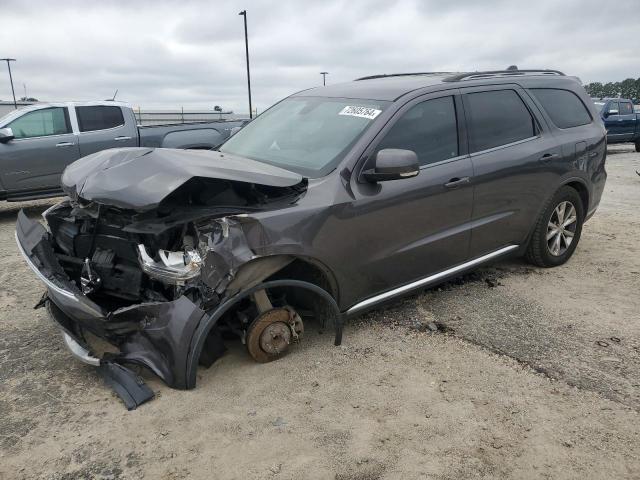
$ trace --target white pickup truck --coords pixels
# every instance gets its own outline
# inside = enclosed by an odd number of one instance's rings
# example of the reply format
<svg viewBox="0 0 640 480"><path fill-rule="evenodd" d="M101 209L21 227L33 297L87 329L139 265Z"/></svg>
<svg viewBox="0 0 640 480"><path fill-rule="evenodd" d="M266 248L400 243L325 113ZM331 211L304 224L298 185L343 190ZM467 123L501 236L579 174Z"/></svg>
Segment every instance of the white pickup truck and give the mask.
<svg viewBox="0 0 640 480"><path fill-rule="evenodd" d="M133 110L125 103L111 101L91 102L40 103L13 111L0 119L0 200L19 201L61 195L60 176L67 165L80 158L95 152L111 148L124 147L154 147L196 149L210 149L222 144L234 131L246 124L246 120L227 121L223 120L183 124L138 126Z"/></svg>

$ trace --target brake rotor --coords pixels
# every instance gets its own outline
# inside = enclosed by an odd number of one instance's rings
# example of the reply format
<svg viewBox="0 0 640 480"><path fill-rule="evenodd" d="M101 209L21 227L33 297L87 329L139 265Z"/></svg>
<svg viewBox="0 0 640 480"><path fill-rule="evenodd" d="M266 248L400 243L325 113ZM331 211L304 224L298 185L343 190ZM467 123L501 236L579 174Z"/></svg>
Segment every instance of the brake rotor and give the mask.
<svg viewBox="0 0 640 480"><path fill-rule="evenodd" d="M299 341L304 331L303 323L299 315L290 307L272 308L262 313L252 322L247 331L246 338L247 349L252 358L259 363L266 363L277 359L285 355L288 351L291 343Z"/></svg>

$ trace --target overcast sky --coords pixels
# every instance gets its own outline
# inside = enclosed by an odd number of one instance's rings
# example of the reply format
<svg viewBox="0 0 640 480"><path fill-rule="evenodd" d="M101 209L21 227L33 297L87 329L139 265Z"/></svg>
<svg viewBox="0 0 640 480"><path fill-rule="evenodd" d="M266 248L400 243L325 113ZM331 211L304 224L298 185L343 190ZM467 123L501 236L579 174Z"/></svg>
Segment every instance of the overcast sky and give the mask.
<svg viewBox="0 0 640 480"><path fill-rule="evenodd" d="M109 98L118 89L118 99L149 108L211 108L215 104L239 112L247 112L243 24L238 12L246 8L248 13L253 99L260 111L293 92L321 84L320 70L331 72L326 81L336 84L369 74L420 71L462 71L504 68L513 63L522 68L554 68L579 77L584 81L613 81L640 76L640 0L483 0L345 0L301 1L283 0L261 1L130 1L0 0L0 57L18 58L12 65L17 96L23 96L25 83L28 94L42 100L92 100ZM10 100L11 92L5 65L0 65L0 99Z"/></svg>

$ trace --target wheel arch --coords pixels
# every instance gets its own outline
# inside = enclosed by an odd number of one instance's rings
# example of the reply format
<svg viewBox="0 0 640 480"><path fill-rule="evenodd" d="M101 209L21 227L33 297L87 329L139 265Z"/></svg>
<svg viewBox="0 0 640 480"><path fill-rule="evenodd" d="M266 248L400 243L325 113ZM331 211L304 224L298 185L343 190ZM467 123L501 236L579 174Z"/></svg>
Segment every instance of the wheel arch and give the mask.
<svg viewBox="0 0 640 480"><path fill-rule="evenodd" d="M574 179L569 179L559 186L558 190L564 186L570 187L577 191L581 199L585 216L589 210L590 193L588 188L585 182L581 179L576 178ZM557 193L557 189L553 194Z"/></svg>
<svg viewBox="0 0 640 480"><path fill-rule="evenodd" d="M339 289L337 281L332 271L323 263L316 259L311 257L297 255L292 257L292 261L269 277L265 280L291 279L294 280L299 280L316 285L325 290L333 297L335 301L339 304Z"/></svg>
<svg viewBox="0 0 640 480"><path fill-rule="evenodd" d="M342 338L343 316L334 298L324 289L314 284L305 281L284 279L286 280L273 280L261 282L254 286L241 291L232 297L226 299L202 319L191 339L187 358L186 389L193 389L196 385L198 363L204 348L206 338L215 326L220 318L240 302L259 290L268 290L272 288L291 287L307 291L321 298L326 304L334 318L335 334L334 345L340 345Z"/></svg>
<svg viewBox="0 0 640 480"><path fill-rule="evenodd" d="M576 190L582 201L585 217L588 211L590 195L589 190L585 181L585 180L579 177L572 177L566 179L554 189L539 207L535 217L533 218L530 229L525 241L522 245L521 253L525 252L530 242L534 232L538 218L544 211L548 203L562 187L567 186Z"/></svg>
<svg viewBox="0 0 640 480"><path fill-rule="evenodd" d="M298 280L316 285L323 289L339 304L339 289L337 281L332 271L322 262L312 257L279 253L279 254L260 256L240 266L235 274L235 279L229 284L227 295L232 296L240 291L251 287L260 282L275 280Z"/></svg>

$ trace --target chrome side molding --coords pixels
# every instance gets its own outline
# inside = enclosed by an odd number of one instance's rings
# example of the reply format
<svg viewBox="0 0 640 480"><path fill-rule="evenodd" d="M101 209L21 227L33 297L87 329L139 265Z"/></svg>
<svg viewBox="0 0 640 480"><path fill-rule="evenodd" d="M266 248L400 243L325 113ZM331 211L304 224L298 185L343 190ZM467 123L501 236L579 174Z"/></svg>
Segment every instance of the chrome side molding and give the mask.
<svg viewBox="0 0 640 480"><path fill-rule="evenodd" d="M518 245L511 245L505 247L451 268L405 285L388 291L367 299L356 304L347 310L347 315L350 315L368 307L417 288L426 286L444 278L505 254L518 248Z"/></svg>

